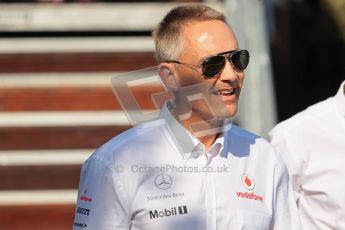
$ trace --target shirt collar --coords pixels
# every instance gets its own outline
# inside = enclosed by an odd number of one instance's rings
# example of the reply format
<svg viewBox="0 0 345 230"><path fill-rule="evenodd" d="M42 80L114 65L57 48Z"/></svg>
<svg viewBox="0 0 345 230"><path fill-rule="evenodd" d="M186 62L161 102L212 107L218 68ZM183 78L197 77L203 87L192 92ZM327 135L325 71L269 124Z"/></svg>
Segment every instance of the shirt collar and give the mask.
<svg viewBox="0 0 345 230"><path fill-rule="evenodd" d="M175 118L171 113L168 108L169 105L166 102L161 110L159 117L160 119L164 119L167 125L168 131L173 140L174 143L178 150L181 154L183 159L187 159L191 157L193 151L196 146L196 141L193 137Z"/></svg>
<svg viewBox="0 0 345 230"><path fill-rule="evenodd" d="M224 146L224 133L221 133L217 138L215 142L213 144L209 150L207 154L208 156L208 158L212 158L219 154L222 150Z"/></svg>
<svg viewBox="0 0 345 230"><path fill-rule="evenodd" d="M336 95L335 94L335 99L337 108L342 116L343 117L345 118L345 94L344 89L345 85L345 81L343 81Z"/></svg>
<svg viewBox="0 0 345 230"><path fill-rule="evenodd" d="M164 119L167 125L168 130L172 138L174 143L181 155L184 160L191 158L196 158L205 153L205 148L203 144L194 136L186 129L184 128L182 124L178 122L169 110L169 106L166 102L161 111L159 118ZM224 135L225 134L221 133L211 147L209 153L214 156L221 152L224 146ZM224 120L224 126L223 131L228 131L231 127L231 120Z"/></svg>

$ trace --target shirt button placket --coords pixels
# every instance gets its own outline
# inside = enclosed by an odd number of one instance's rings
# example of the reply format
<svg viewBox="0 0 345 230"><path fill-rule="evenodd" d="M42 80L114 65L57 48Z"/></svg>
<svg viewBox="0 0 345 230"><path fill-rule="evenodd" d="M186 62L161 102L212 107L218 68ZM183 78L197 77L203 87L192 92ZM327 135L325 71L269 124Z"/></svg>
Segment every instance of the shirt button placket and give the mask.
<svg viewBox="0 0 345 230"><path fill-rule="evenodd" d="M204 172L205 184L205 196L207 223L207 230L216 230L216 205L215 188L213 174L212 172Z"/></svg>

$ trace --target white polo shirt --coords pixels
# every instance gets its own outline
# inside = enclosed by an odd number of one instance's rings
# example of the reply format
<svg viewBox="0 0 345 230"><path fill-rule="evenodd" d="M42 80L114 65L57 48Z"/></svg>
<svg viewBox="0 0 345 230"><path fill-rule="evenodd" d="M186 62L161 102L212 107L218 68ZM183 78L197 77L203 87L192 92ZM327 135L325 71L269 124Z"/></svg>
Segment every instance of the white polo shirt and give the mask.
<svg viewBox="0 0 345 230"><path fill-rule="evenodd" d="M174 229L185 230L248 229L299 229L299 221L286 167L270 145L265 140L234 125L223 134L219 136L205 157L204 147L196 138L192 138L192 151L183 153L179 148L179 144L192 136L172 116L167 109L163 109L161 118L132 128L109 141L97 150L83 165L81 175L76 213L73 229L112 230L116 229L149 230L170 230ZM179 135L172 135L171 126L175 126L174 130Z"/></svg>
<svg viewBox="0 0 345 230"><path fill-rule="evenodd" d="M271 142L282 156L286 163L290 173L301 220L303 229L320 229L324 230L333 229L345 229L345 119L345 111L344 80L336 96L330 98L314 105L310 107L278 125L270 132Z"/></svg>

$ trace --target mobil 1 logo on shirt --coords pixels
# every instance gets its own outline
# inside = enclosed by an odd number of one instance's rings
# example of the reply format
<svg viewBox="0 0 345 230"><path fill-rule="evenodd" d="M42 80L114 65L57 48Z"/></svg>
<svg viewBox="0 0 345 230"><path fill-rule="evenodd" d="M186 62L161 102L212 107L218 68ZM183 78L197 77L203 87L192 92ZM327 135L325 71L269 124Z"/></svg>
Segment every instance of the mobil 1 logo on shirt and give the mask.
<svg viewBox="0 0 345 230"><path fill-rule="evenodd" d="M150 219L162 218L167 217L173 216L186 214L188 213L187 206L179 206L177 207L165 208L162 210L151 210L149 211L149 215Z"/></svg>

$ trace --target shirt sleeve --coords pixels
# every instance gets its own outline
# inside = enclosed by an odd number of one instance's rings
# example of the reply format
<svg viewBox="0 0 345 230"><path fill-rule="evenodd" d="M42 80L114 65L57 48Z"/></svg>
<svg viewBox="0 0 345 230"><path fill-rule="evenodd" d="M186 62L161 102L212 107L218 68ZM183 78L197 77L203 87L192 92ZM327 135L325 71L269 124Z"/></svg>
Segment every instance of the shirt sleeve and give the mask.
<svg viewBox="0 0 345 230"><path fill-rule="evenodd" d="M111 164L100 159L96 159L95 157L92 157L83 164L81 171L81 175L78 193L78 199L76 207L75 219L73 225L73 230L79 230L81 229L86 230L90 229L105 230L128 230L130 225L129 204L127 196L117 172L111 165Z"/></svg>
<svg viewBox="0 0 345 230"><path fill-rule="evenodd" d="M293 193L289 179L288 171L282 159L279 157L275 168L274 177L274 189L275 187L274 196L274 230L289 230L293 229L295 230L302 229L301 224L296 205Z"/></svg>

